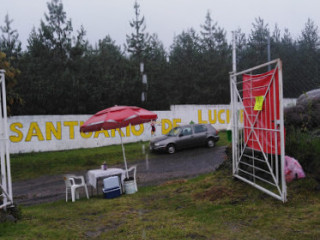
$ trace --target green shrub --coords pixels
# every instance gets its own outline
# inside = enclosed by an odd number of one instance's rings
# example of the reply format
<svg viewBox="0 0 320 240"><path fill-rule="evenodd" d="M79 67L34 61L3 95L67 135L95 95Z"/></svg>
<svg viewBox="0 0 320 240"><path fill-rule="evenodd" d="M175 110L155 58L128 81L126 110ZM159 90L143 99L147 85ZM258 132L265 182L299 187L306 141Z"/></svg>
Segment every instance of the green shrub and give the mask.
<svg viewBox="0 0 320 240"><path fill-rule="evenodd" d="M229 143L226 147L225 154L226 152L226 156L224 160L220 166L218 168L219 170L226 169L229 171L233 170L232 169L232 144Z"/></svg>
<svg viewBox="0 0 320 240"><path fill-rule="evenodd" d="M22 217L22 211L20 207L15 204L13 206L7 207L6 212L4 209L0 209L0 223L11 221L9 222L16 222L16 221L21 219ZM2 201L0 201L0 204L2 204ZM0 235L1 237L1 233Z"/></svg>
<svg viewBox="0 0 320 240"><path fill-rule="evenodd" d="M303 132L299 129L292 128L287 131L286 140L286 155L293 157L299 161L305 171L311 173L316 174L320 174L320 138L314 134L310 132Z"/></svg>

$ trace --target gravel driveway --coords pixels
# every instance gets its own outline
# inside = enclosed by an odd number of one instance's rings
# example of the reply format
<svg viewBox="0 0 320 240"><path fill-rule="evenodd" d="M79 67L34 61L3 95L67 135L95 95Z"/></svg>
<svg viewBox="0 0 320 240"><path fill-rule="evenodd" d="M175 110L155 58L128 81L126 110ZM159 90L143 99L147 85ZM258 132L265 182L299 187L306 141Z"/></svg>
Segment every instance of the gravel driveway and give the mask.
<svg viewBox="0 0 320 240"><path fill-rule="evenodd" d="M154 185L165 182L169 180L180 178L188 178L196 176L200 174L212 172L222 163L225 157L225 147L217 147L213 148L197 148L180 151L172 155L160 153L158 157L153 159L147 159L136 162L137 166L137 177L138 187L141 186ZM45 176L35 179L17 182L13 183L14 202L23 205L30 205L59 200L65 198L65 187L62 175L58 175L54 176ZM75 173L85 175L85 172ZM121 165L119 167L124 168Z"/></svg>

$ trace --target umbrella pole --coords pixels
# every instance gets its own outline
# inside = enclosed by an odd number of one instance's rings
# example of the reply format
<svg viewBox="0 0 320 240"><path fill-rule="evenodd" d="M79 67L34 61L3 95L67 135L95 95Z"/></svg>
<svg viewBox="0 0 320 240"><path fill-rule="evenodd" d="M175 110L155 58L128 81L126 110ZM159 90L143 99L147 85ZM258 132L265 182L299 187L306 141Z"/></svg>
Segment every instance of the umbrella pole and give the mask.
<svg viewBox="0 0 320 240"><path fill-rule="evenodd" d="M121 130L121 128L119 132L120 136L121 142L122 147L123 155L125 166L126 174L126 178L129 179L128 171L127 167L127 163L125 154L125 150L122 139Z"/></svg>

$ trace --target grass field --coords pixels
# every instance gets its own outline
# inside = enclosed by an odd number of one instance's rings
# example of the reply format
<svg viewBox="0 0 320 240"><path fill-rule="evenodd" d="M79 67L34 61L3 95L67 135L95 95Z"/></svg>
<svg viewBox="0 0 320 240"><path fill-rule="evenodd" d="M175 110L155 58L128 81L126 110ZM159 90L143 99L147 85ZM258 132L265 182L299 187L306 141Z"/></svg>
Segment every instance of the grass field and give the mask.
<svg viewBox="0 0 320 240"><path fill-rule="evenodd" d="M288 202L284 204L241 182L233 180L230 175L230 168L223 167L216 172L188 180L182 179L169 182L159 186L140 188L136 194L123 196L113 199L105 199L98 197L88 200L84 198L74 203L62 201L28 207L22 207L23 218L16 223L0 223L0 239L117 239L121 240L128 239L169 239L285 239L320 239L320 192L315 190L316 183L311 179L304 179L291 183L288 187Z"/></svg>
<svg viewBox="0 0 320 240"><path fill-rule="evenodd" d="M231 176L230 163L226 162L216 172L191 179L181 179L167 182L159 186L145 187L140 187L138 192L132 195L126 195L113 199L104 199L100 196L89 199L82 198L74 203L70 202L60 201L28 207L21 207L22 217L17 223L0 223L0 239L116 239L120 240L133 239L175 240L202 239L262 239L320 239L320 191L316 189L317 184L311 177L288 184L288 202L284 204L240 181L234 180ZM105 153L103 149L101 161L106 153L112 156L112 152L122 151L114 146ZM126 151L131 152L130 147L138 149L142 146L133 144L126 146ZM76 152L64 154L78 158ZM57 167L57 171L62 171L63 160L61 166ZM226 144L225 135L220 143ZM132 154L131 160L140 158ZM113 158L122 162L121 156ZM92 154L85 151L80 154ZM52 162L55 158L53 152ZM32 172L32 167L27 171ZM31 154L27 156L33 159Z"/></svg>
<svg viewBox="0 0 320 240"><path fill-rule="evenodd" d="M105 160L109 166L110 165L123 164L123 158L121 145L113 145L109 146L96 148L80 149L64 151L34 153L18 154L11 155L11 161L13 176L13 181L35 178L41 176L46 175L64 174L64 173L80 171L99 167ZM128 162L136 161L145 157L142 153L142 145L145 145L146 150L148 147L148 142L140 142L134 143L125 144L125 149L126 157ZM155 154L149 157L157 157Z"/></svg>

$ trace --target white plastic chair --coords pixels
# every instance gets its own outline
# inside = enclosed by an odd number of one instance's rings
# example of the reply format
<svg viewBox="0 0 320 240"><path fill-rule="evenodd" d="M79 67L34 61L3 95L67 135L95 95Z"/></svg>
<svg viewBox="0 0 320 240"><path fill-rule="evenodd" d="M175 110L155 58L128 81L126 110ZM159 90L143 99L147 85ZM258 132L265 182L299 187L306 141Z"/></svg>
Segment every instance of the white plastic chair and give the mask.
<svg viewBox="0 0 320 240"><path fill-rule="evenodd" d="M68 193L70 189L70 191L72 199L72 203L73 201L74 203L75 199L79 199L79 188L84 188L86 193L87 198L89 199L88 189L83 176L68 175L64 175L64 179L66 187L66 203L68 200ZM80 179L80 184L79 182Z"/></svg>
<svg viewBox="0 0 320 240"><path fill-rule="evenodd" d="M135 190L136 193L138 191L136 177L137 165L134 165L132 166L128 169L128 173L129 177L132 176L133 178Z"/></svg>

